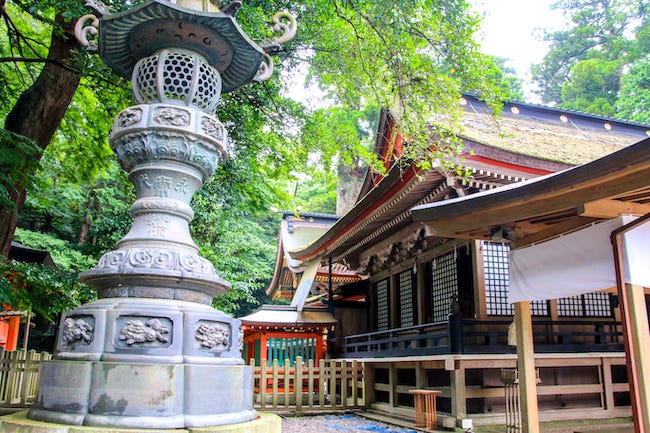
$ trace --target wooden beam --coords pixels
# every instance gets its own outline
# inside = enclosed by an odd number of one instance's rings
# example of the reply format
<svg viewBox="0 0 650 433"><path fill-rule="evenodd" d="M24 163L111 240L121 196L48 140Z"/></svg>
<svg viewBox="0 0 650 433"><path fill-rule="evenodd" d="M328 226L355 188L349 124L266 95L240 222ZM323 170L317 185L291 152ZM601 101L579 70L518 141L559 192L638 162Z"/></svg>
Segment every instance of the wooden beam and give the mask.
<svg viewBox="0 0 650 433"><path fill-rule="evenodd" d="M586 219L578 218L551 225L546 228L526 236L519 238L511 242L511 248L515 249L530 245L534 243L542 242L558 236L565 233L575 230L589 224L594 220L590 219Z"/></svg>
<svg viewBox="0 0 650 433"><path fill-rule="evenodd" d="M517 358L519 377L520 406L522 423L522 433L539 433L539 420L536 385L536 377L532 328L532 323L530 306L530 302L518 302L514 304L515 308L515 318L517 349Z"/></svg>
<svg viewBox="0 0 650 433"><path fill-rule="evenodd" d="M602 199L583 203L577 207L577 212L580 216L596 218L615 218L621 215L627 214L636 215L644 215L650 213L650 205L633 202L628 202L610 199Z"/></svg>
<svg viewBox="0 0 650 433"><path fill-rule="evenodd" d="M524 187L505 190L502 195L490 194L469 199L461 204L434 207L421 214L413 214L415 221L423 221L432 235L443 236L473 231L502 225L511 221L520 221L554 213L573 210L583 203L612 197L627 192L647 187L650 160L628 172L623 170L615 171L599 178L591 175L589 179L577 179L572 182L563 182L564 178L559 176L547 185L541 183L547 188L541 189L534 183Z"/></svg>

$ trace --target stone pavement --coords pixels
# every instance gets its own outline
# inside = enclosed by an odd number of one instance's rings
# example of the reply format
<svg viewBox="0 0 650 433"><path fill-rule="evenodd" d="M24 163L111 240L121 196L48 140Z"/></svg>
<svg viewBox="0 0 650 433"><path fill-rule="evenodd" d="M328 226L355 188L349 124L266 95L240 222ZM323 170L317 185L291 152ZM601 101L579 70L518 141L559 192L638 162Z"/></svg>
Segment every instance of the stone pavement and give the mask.
<svg viewBox="0 0 650 433"><path fill-rule="evenodd" d="M322 415L298 417L287 417L282 419L282 433L335 433L339 432L362 433L374 432L379 433L417 433L416 430L390 425L377 421L350 414L345 414L341 415Z"/></svg>

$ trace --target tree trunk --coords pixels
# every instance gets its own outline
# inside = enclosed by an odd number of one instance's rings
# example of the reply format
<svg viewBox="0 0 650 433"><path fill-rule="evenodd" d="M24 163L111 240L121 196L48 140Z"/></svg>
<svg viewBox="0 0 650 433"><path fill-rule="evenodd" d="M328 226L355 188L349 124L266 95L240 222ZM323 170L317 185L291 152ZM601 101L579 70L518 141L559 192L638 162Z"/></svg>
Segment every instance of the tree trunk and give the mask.
<svg viewBox="0 0 650 433"><path fill-rule="evenodd" d="M90 230L91 222L90 211L87 209L84 215L84 219L79 232L78 240L78 244L81 245L85 244L88 240Z"/></svg>
<svg viewBox="0 0 650 433"><path fill-rule="evenodd" d="M21 94L16 103L5 119L5 129L32 139L43 151L48 146L62 119L65 114L79 83L81 75L74 65L74 50L80 48L73 35L73 23L66 22L60 13L55 19L64 31L53 27L50 47L48 54L48 60L39 76L31 86ZM21 211L26 197L25 185L18 185L15 189L10 192L10 197L16 206L4 206L0 208L0 254L7 257L15 230L19 212Z"/></svg>

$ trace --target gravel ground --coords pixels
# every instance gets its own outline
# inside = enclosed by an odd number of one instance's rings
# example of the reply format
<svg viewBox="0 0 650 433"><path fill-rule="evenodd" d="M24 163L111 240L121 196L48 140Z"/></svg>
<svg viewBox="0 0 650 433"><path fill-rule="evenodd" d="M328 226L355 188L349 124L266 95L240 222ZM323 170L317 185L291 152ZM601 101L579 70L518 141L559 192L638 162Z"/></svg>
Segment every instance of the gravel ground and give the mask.
<svg viewBox="0 0 650 433"><path fill-rule="evenodd" d="M380 422L349 414L343 415L323 415L299 417L282 417L282 433L326 433L339 432L362 433L374 432L381 433L417 433L416 431L388 425Z"/></svg>

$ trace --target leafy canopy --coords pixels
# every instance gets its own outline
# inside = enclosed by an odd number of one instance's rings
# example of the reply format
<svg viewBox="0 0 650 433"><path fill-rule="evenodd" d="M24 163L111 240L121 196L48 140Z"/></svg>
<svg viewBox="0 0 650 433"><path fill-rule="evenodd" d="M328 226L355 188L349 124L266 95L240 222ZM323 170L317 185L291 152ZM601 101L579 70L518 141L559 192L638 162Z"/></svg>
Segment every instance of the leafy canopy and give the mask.
<svg viewBox="0 0 650 433"><path fill-rule="evenodd" d="M478 93L496 108L508 90L496 61L481 54L472 36L479 22L465 0L400 0L389 4L368 0L246 0L237 18L254 41L273 36L263 23L278 10L287 9L295 14L300 25L297 38L276 54L277 70L290 75L296 66L307 61L311 79L335 101L334 107L312 110L282 96L284 84L276 77L262 84L249 85L223 97L217 114L227 127L233 143L232 156L193 199L196 216L190 228L202 254L214 263L219 274L232 282L234 289L216 302L226 310L239 314L257 301L272 272L279 215L270 210L301 207L306 211L332 211L336 171L342 166L358 167L363 160L380 172L383 166L373 159L371 149L378 107L389 107L399 114L401 126L411 143L408 158L430 162L454 152L454 148L430 150L428 125L438 112L456 119L460 114L458 99L461 91ZM40 170L23 179L20 165L13 169L10 180L27 188L27 202L19 224L65 241L71 256L56 259L65 263L88 266L84 258L74 259L76 253L90 253L95 260L104 252L114 248L129 226L128 208L132 201L132 191L109 151L106 134L117 112L131 104L127 83L108 70L99 58L79 52L77 57L51 60L84 73L61 125L44 152ZM11 61L0 61L0 71L6 84L0 90L4 102L0 116L5 117L23 91L33 83L43 67L51 35L61 31L55 17L77 18L83 14L80 1L8 0L0 40L0 56ZM56 250L61 247L29 238L25 232L19 232L30 245ZM108 5L117 11L135 3L114 1ZM330 188L326 191L315 182L323 180ZM71 293L86 293L71 286ZM41 156L25 159L35 163Z"/></svg>
<svg viewBox="0 0 650 433"><path fill-rule="evenodd" d="M643 70L648 60L647 54L650 47L650 4L636 0L557 0L553 6L562 10L571 24L567 29L545 34L544 39L550 43L550 49L543 61L532 68L533 77L539 88L539 93L544 102L556 104L560 107L647 122L650 118L650 108L647 97L647 85L643 79Z"/></svg>
<svg viewBox="0 0 650 433"><path fill-rule="evenodd" d="M468 3L462 0L403 0L390 3L348 0L320 1L305 1L299 15L303 28L298 43L312 52L310 76L342 106L358 110L367 107L388 107L398 113L403 132L410 140L408 157L418 160L445 157L440 151L430 154L428 126L432 123L434 114L445 113L454 118L460 115L458 100L461 92L475 92L496 108L505 95L494 79L496 64L492 59L482 54L472 37L479 23L478 17L470 9Z"/></svg>

